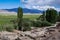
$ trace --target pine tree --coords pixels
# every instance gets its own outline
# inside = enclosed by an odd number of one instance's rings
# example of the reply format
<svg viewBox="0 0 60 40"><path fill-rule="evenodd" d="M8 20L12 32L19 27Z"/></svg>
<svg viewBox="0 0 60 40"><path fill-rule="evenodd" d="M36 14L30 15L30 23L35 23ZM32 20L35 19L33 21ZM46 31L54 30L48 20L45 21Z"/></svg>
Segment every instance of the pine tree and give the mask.
<svg viewBox="0 0 60 40"><path fill-rule="evenodd" d="M22 26L23 14L23 12L22 7L21 9L19 6L17 15L18 19L18 30L22 30L23 27Z"/></svg>
<svg viewBox="0 0 60 40"><path fill-rule="evenodd" d="M46 12L46 19L48 22L55 23L57 19L57 11L51 8L49 9L47 9Z"/></svg>

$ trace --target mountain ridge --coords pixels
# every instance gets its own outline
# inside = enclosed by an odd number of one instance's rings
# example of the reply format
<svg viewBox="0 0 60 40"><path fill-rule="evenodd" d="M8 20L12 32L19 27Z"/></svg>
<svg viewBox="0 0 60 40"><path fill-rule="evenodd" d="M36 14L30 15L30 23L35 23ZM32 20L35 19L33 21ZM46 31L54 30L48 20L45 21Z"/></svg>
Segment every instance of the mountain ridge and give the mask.
<svg viewBox="0 0 60 40"><path fill-rule="evenodd" d="M43 11L35 9L31 9L23 8L23 13L42 13ZM18 10L18 8L14 8L10 9L3 9L1 10L5 10L9 12L17 12Z"/></svg>

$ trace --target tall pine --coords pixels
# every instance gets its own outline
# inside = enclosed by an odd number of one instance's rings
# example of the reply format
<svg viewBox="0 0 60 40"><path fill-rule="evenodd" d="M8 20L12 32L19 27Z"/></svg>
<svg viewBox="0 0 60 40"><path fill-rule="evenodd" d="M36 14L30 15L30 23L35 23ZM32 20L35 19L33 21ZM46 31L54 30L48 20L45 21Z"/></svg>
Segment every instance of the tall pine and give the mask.
<svg viewBox="0 0 60 40"><path fill-rule="evenodd" d="M46 12L46 19L48 22L55 23L57 19L57 11L51 8L49 9L47 9Z"/></svg>
<svg viewBox="0 0 60 40"><path fill-rule="evenodd" d="M23 18L23 11L21 7L19 7L18 10L17 14L18 20L18 30L23 30L22 22Z"/></svg>

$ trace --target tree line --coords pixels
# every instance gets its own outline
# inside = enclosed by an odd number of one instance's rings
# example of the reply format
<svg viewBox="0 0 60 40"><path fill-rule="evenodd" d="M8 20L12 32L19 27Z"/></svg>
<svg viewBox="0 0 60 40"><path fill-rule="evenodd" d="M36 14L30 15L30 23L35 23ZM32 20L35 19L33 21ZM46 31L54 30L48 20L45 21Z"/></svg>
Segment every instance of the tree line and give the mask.
<svg viewBox="0 0 60 40"><path fill-rule="evenodd" d="M53 24L57 22L60 22L60 12L56 11L55 9L49 8L49 9L47 9L46 11L43 11L43 14L39 16L41 16L36 19L37 21L34 21L35 20L31 21L32 23L31 24L33 24L34 26L39 27L39 26L50 26L50 24ZM26 23L24 28L24 22L23 22L23 9L20 7L18 8L18 12L17 12L17 20L18 20L18 30L24 30L25 29L26 30L26 29L29 29L29 27L28 27L30 24L28 23ZM27 20L26 22L28 22ZM25 28L27 28L25 29Z"/></svg>

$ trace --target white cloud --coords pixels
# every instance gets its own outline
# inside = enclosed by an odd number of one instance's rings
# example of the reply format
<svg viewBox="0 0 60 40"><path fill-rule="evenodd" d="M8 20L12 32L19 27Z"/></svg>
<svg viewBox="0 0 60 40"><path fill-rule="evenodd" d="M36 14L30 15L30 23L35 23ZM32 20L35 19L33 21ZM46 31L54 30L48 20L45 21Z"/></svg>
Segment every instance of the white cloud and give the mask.
<svg viewBox="0 0 60 40"><path fill-rule="evenodd" d="M25 8L35 9L44 10L48 9L49 8L53 8L57 10L59 10L60 8L57 8L54 6L58 6L60 4L60 0L22 0L23 5L24 3Z"/></svg>
<svg viewBox="0 0 60 40"><path fill-rule="evenodd" d="M50 4L55 0L25 0L27 1L23 0L21 1L30 5L44 5L47 4L45 5Z"/></svg>
<svg viewBox="0 0 60 40"><path fill-rule="evenodd" d="M45 10L47 10L49 8L57 9L53 6L49 6L47 5L45 6L33 6L33 9Z"/></svg>
<svg viewBox="0 0 60 40"><path fill-rule="evenodd" d="M60 11L60 8L56 8L57 11Z"/></svg>

